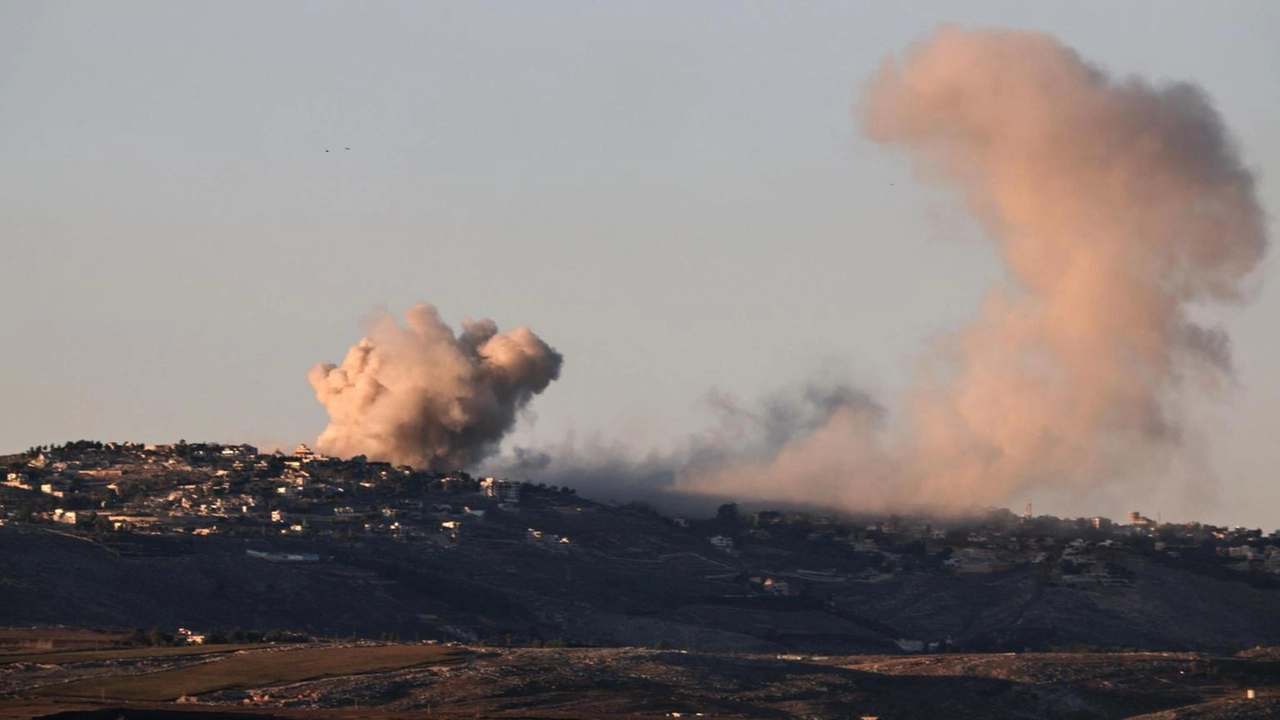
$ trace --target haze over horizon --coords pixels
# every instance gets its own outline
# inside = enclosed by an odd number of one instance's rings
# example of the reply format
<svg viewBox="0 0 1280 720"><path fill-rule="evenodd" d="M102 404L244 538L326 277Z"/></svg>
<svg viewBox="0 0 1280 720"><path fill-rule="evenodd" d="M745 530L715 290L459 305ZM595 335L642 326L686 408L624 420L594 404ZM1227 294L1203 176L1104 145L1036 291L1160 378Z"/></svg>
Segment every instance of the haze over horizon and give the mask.
<svg viewBox="0 0 1280 720"><path fill-rule="evenodd" d="M1265 211L1278 206L1280 92L1268 78L1280 55L1262 29L1280 17L1271 5L1173 6L1150 18L1137 3L1115 9L1105 28L1089 6L1049 11L993 2L954 18L940 8L654 7L610 10L557 6L504 11L461 5L171 7L128 3L126 12L55 3L3 6L0 148L16 160L0 182L9 257L1 330L13 341L1 390L21 412L0 418L5 451L75 438L311 442L324 420L301 378L318 360L337 360L359 335L359 318L380 303L396 312L427 299L450 321L492 316L502 328L529 325L565 358L560 380L531 406L503 448L618 448L638 459L680 450L709 426L700 403L745 412L784 387L858 388L841 399L897 413L940 337L964 331L992 284L1028 278L1015 264L1005 271L960 196L916 178L907 155L864 140L855 109L884 58L901 55L945 21L1046 32L1116 78L1193 82L1223 120ZM1268 480L1280 452L1270 440L1280 398L1278 309L1273 256L1257 256L1223 278L1191 278L1177 296L1173 327L1224 326L1233 350L1218 399L1191 397L1170 417L1160 387L1147 399L1116 395L1111 380L1094 384L1100 419L1072 420L1087 441L1172 423L1194 461L1174 460L1180 483L1095 484L1085 507L1074 492L1019 498L1048 513L1121 515L1130 508L1166 517L1274 527L1280 490ZM807 432L827 421L818 394L787 410ZM1150 359L1178 385L1189 379L1176 350L1157 350ZM871 133L893 142L922 129L911 124ZM1202 300L1229 295L1245 302L1222 312ZM1191 333L1198 344L1222 350L1221 335ZM783 450L792 437L764 438ZM543 369L529 387L546 388ZM1128 359L1110 364L1123 378Z"/></svg>

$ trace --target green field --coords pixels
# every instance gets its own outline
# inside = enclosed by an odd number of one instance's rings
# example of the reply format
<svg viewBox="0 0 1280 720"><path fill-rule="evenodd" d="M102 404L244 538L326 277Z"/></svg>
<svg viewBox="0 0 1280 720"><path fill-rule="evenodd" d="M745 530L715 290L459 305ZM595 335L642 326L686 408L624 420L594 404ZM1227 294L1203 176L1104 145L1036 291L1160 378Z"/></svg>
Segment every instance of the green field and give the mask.
<svg viewBox="0 0 1280 720"><path fill-rule="evenodd" d="M163 702L227 689L267 687L313 679L396 670L420 665L455 663L462 659L463 652L453 648L424 645L390 645L383 646L307 648L252 652L216 657L201 664L144 675L93 678L40 688L36 694L47 697L105 698L115 700Z"/></svg>
<svg viewBox="0 0 1280 720"><path fill-rule="evenodd" d="M0 665L15 663L61 664L143 658L222 654L242 650L270 648L272 644L228 644L226 645L204 645L165 647L149 647L107 650L82 650L19 655L15 654L0 655Z"/></svg>

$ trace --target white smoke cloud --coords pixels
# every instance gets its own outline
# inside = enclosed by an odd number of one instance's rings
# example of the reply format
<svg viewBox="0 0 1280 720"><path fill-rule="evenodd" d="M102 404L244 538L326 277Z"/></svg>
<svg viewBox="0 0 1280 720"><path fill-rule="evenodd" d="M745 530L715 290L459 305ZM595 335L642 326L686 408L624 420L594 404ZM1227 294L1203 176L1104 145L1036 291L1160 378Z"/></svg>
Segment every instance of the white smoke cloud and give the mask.
<svg viewBox="0 0 1280 720"><path fill-rule="evenodd" d="M341 365L320 364L309 371L308 379L331 421L317 440L317 450L337 456L365 455L369 458L434 470L467 469L495 451L504 434L514 425L518 412L559 376L563 357L526 327L500 334L493 320L465 321L459 335L442 322L435 307L421 302L405 312L405 326L384 310L368 322L368 335L350 350Z"/></svg>

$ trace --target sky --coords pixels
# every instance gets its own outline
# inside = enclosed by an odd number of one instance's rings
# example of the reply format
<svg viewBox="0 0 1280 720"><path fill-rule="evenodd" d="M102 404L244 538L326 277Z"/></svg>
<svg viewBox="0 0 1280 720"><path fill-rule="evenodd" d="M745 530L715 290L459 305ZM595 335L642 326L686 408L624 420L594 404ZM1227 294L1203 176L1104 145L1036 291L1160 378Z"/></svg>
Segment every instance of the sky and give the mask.
<svg viewBox="0 0 1280 720"><path fill-rule="evenodd" d="M306 378L313 364L340 361L376 307L398 313L425 299L450 323L487 316L504 328L527 325L565 357L560 379L535 399L508 443L613 442L637 449L670 447L706 425L710 390L749 400L813 377L838 377L895 406L928 348L974 315L1002 265L953 190L920 181L906 155L867 140L854 115L878 65L946 23L1046 31L1114 75L1196 82L1210 97L1259 180L1258 196L1272 217L1280 205L1280 48L1269 33L1280 21L1274 2L1010 3L652 3L0 2L0 447L0 453L75 439L248 441L267 447L313 441L328 421ZM1125 511L1268 528L1280 527L1280 443L1275 442L1280 396L1280 296L1271 252L1245 306L1203 310L1232 334L1235 387L1190 413L1213 491L1192 508L1154 493L1113 499L1090 512L1119 518Z"/></svg>

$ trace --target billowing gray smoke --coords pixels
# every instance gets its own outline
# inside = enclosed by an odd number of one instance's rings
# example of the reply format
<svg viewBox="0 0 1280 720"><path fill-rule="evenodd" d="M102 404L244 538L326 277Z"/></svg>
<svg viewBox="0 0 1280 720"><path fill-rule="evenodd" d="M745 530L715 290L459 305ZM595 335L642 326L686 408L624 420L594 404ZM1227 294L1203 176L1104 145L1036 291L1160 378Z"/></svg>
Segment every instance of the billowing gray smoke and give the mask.
<svg viewBox="0 0 1280 720"><path fill-rule="evenodd" d="M317 441L318 451L339 456L358 455L426 469L447 470L468 468L495 451L504 434L514 425L518 412L559 376L563 357L526 327L500 334L493 320L465 321L460 336L442 322L434 307L422 302L406 311L404 327L385 310L368 321L368 335L350 350L340 367L326 363L313 367L307 377L331 420Z"/></svg>
<svg viewBox="0 0 1280 720"><path fill-rule="evenodd" d="M722 502L755 497L770 497L802 504L830 504L833 497L840 501L843 492L818 499L813 485L792 497L782 497L792 485L784 477L772 493L749 485L761 469L770 465L789 448L823 433L829 427L857 423L867 436L884 420L884 410L865 393L825 378L815 378L748 404L715 389L706 395L705 404L715 421L707 429L684 439L680 446L664 452L654 451L638 458L625 445L594 442L564 444L539 450L518 447L497 460L486 470L516 478L572 487L595 499L617 501L645 501L672 511L703 511ZM724 485L688 487L690 478L708 478L714 473L730 479ZM847 484L847 475L827 472L821 476L831 485Z"/></svg>

